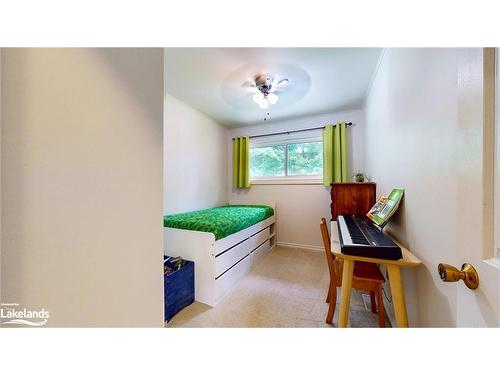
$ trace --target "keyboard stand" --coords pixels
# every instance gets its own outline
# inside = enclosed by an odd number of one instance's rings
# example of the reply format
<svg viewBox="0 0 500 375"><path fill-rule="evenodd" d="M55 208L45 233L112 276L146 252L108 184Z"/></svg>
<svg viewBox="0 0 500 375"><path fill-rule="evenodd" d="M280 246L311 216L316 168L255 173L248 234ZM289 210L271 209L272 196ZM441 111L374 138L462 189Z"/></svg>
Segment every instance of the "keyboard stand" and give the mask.
<svg viewBox="0 0 500 375"><path fill-rule="evenodd" d="M387 233L386 233L401 249L404 258L397 260L392 260L362 257L343 254L340 249L338 229L336 221L331 221L331 242L333 255L344 260L342 276L341 297L338 327L347 327L351 292L352 279L355 261L360 261L386 265L389 281L397 327L408 327L408 320L404 292L403 282L400 270L401 266L412 267L420 266L421 262L418 258Z"/></svg>

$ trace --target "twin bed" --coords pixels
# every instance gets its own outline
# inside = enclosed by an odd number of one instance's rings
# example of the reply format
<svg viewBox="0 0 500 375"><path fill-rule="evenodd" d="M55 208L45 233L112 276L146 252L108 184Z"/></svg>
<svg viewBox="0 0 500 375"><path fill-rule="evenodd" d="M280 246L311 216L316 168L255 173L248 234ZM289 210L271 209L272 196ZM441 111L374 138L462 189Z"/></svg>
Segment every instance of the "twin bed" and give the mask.
<svg viewBox="0 0 500 375"><path fill-rule="evenodd" d="M179 256L195 262L195 300L214 307L220 299L272 249L275 241L275 209L274 204L270 206L260 205L231 205L173 215L164 216L164 254L174 256Z"/></svg>

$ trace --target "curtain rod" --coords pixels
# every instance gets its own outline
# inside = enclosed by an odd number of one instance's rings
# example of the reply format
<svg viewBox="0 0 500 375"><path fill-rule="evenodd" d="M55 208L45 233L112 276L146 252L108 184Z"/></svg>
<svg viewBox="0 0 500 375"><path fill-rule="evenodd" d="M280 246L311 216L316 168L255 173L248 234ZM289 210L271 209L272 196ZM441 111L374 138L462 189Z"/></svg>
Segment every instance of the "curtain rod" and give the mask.
<svg viewBox="0 0 500 375"><path fill-rule="evenodd" d="M324 129L326 127L324 126L321 127L309 128L308 129L296 130L280 132L275 133L263 134L259 135L249 136L249 138L255 138L269 136L277 135L288 134L299 132L311 131L312 130ZM353 125L352 122L348 122L347 124L346 122L346 126L351 126ZM232 138L233 140L236 138Z"/></svg>

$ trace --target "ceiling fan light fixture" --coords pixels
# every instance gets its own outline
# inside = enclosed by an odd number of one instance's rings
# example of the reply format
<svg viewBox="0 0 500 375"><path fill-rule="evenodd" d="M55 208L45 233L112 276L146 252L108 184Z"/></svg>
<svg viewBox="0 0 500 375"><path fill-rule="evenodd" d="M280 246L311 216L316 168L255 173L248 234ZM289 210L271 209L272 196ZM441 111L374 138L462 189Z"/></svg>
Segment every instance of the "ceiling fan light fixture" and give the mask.
<svg viewBox="0 0 500 375"><path fill-rule="evenodd" d="M252 87L256 88L259 91L253 95L253 101L262 109L267 109L269 105L273 105L277 103L279 99L278 95L275 94L276 88L288 85L289 79L283 79L279 81L273 80L273 78L262 74L255 77L255 83Z"/></svg>
<svg viewBox="0 0 500 375"><path fill-rule="evenodd" d="M256 93L253 97L253 99L256 104L260 104L264 99L264 94L260 91Z"/></svg>
<svg viewBox="0 0 500 375"><path fill-rule="evenodd" d="M277 95L273 93L269 93L267 96L267 101L268 99L269 103L273 105L277 103L279 99L278 95Z"/></svg>

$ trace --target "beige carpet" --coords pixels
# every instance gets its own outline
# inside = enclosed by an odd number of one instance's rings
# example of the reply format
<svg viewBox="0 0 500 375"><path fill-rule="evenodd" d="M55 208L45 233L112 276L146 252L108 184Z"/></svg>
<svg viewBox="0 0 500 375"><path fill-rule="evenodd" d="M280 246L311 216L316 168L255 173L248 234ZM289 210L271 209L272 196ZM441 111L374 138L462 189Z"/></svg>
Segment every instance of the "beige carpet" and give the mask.
<svg viewBox="0 0 500 375"><path fill-rule="evenodd" d="M328 286L329 276L324 253L317 251L287 248L277 246L254 270L239 282L215 308L196 302L182 310L165 327L332 327L324 322L329 305L325 301ZM351 298L350 327L378 327L377 315L365 309L360 293L353 290ZM339 308L337 307L334 319L334 326L337 326Z"/></svg>

